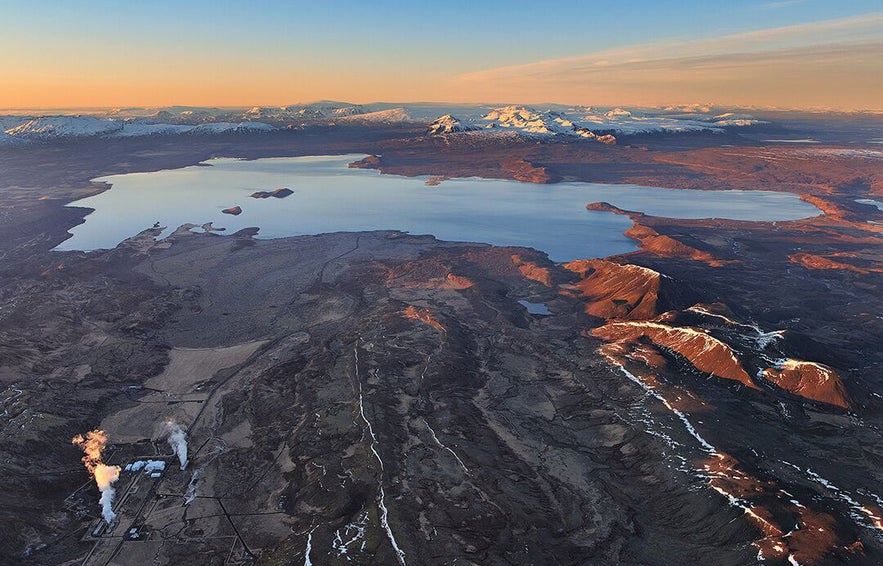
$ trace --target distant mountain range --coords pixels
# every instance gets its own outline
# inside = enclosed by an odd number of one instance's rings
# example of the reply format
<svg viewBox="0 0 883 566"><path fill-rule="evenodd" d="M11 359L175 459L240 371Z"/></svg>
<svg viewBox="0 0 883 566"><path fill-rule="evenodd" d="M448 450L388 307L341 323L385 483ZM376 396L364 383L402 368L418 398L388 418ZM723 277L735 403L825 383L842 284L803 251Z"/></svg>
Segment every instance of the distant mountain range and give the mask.
<svg viewBox="0 0 883 566"><path fill-rule="evenodd" d="M342 125L410 123L426 125L431 135L466 133L480 136L482 132L507 131L526 136L577 136L613 144L616 135L656 132L718 131L763 123L748 114L716 113L707 106L672 107L661 109L635 109L545 105L541 108L518 105L496 107L488 105L392 104L383 103L362 105L331 101L320 101L315 103L275 107L225 108L176 106L161 108L122 108L77 115L0 116L0 144L48 141L67 138L108 137L129 137L155 135L208 135L265 132L314 124Z"/></svg>

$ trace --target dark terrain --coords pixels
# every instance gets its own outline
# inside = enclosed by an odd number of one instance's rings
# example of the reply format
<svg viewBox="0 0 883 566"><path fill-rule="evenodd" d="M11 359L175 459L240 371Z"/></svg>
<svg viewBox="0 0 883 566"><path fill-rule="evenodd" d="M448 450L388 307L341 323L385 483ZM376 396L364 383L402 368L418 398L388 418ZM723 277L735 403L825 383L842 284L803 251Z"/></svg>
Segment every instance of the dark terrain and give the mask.
<svg viewBox="0 0 883 566"><path fill-rule="evenodd" d="M847 146L763 146L748 134L694 134L621 138L618 145L454 134L433 138L414 126L314 127L270 134L84 141L0 149L0 472L7 487L0 496L0 563L9 564L746 564L764 559L771 564L878 564L883 562L883 348L883 212L855 199L883 199L883 160L841 152ZM376 157L360 164L389 174L510 178L537 181L575 180L696 189L758 189L796 192L825 212L811 220L771 223L654 218L592 202L586 205L629 215L640 250L624 256L557 265L535 250L449 243L393 232L349 233L261 241L249 230L227 236L180 231L158 243L150 229L109 251L51 252L88 211L63 205L109 187L88 181L103 175L186 166L214 156L258 157L362 152ZM192 465L184 472L173 466L156 482L124 474L117 484L118 528L94 539L99 496L70 437L101 426L111 437L105 460L112 465L171 452L153 429L166 416L187 427ZM545 302L552 316L530 315L517 301ZM131 525L147 533L139 540L123 540ZM190 484L196 497L184 506Z"/></svg>

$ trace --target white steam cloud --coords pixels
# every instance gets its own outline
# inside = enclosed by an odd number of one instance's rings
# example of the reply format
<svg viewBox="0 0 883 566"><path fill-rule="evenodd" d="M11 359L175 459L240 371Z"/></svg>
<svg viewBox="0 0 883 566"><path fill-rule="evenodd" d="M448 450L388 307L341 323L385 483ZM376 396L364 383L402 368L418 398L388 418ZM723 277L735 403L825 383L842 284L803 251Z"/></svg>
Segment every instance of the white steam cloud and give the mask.
<svg viewBox="0 0 883 566"><path fill-rule="evenodd" d="M182 427L173 420L168 419L164 422L163 435L167 437L168 442L178 458L181 470L185 470L188 463L187 445L186 434Z"/></svg>
<svg viewBox="0 0 883 566"><path fill-rule="evenodd" d="M121 470L119 466L109 466L103 463L101 454L107 442L107 436L104 431L97 429L82 435L77 435L72 439L72 443L82 448L85 454L82 460L84 464L94 478L101 494L99 501L102 509L102 516L109 525L114 520L116 516L112 509L112 504L115 493L113 483L117 481Z"/></svg>

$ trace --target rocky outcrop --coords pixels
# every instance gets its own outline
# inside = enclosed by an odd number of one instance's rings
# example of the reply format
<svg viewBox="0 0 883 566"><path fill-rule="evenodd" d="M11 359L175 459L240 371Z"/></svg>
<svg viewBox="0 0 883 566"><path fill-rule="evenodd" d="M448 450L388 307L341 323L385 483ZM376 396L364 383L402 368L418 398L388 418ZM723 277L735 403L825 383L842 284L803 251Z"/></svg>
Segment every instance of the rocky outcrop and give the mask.
<svg viewBox="0 0 883 566"><path fill-rule="evenodd" d="M764 369L762 373L764 378L778 387L798 396L811 400L829 404L844 408L849 408L850 402L844 385L838 374L832 369L821 364L791 359L785 359L778 362L775 367Z"/></svg>
<svg viewBox="0 0 883 566"><path fill-rule="evenodd" d="M726 265L728 261L718 259L708 252L692 247L669 236L660 234L651 227L640 223L640 219L646 215L639 213L626 211L605 202L595 202L587 205L585 209L593 211L604 211L611 212L629 217L633 222L633 226L623 234L638 241L641 250L661 257L680 258L703 262L713 267L718 267Z"/></svg>
<svg viewBox="0 0 883 566"><path fill-rule="evenodd" d="M800 253L789 255L789 261L799 264L808 269L831 269L847 271L864 275L874 272L883 272L883 267L874 266L866 267L861 267L820 255L801 252ZM850 256L840 256L844 258Z"/></svg>
<svg viewBox="0 0 883 566"><path fill-rule="evenodd" d="M572 287L579 292L579 296L588 300L585 309L586 314L606 319L647 320L659 314L658 304L663 276L659 273L650 269L631 264L621 264L601 259L579 260L568 263L564 267L578 274L582 279Z"/></svg>
<svg viewBox="0 0 883 566"><path fill-rule="evenodd" d="M371 169L378 169L381 163L381 159L380 156L374 155L369 155L362 159L348 164L348 168Z"/></svg>
<svg viewBox="0 0 883 566"><path fill-rule="evenodd" d="M637 225L626 231L625 235L639 241L641 249L662 257L667 257L687 259L704 262L714 267L724 266L726 262L719 260L709 253L689 246L669 236L660 234L651 228Z"/></svg>
<svg viewBox="0 0 883 566"><path fill-rule="evenodd" d="M834 521L831 515L812 510L780 489L777 482L758 478L745 471L738 461L728 454L716 451L705 458L701 469L708 478L708 485L730 501L733 506L743 509L746 516L763 535L752 543L758 550L758 559L787 561L791 564L815 564L837 547L838 541L833 528ZM782 516L790 518L783 521Z"/></svg>
<svg viewBox="0 0 883 566"><path fill-rule="evenodd" d="M463 276L450 273L443 277L423 278L419 279L415 277L409 281L405 278L399 280L395 283L403 288L420 289L464 290L472 287L476 284L468 278ZM396 277L391 274L390 282Z"/></svg>
<svg viewBox="0 0 883 566"><path fill-rule="evenodd" d="M547 170L546 166L539 166L523 159L507 159L500 163L502 169L507 172L512 174L512 178L518 181L542 184L551 183L558 180L558 177Z"/></svg>
<svg viewBox="0 0 883 566"><path fill-rule="evenodd" d="M540 283L548 287L552 287L552 281L551 274L548 268L541 267L532 262L524 260L521 256L516 254L511 256L512 261L516 266L521 274L526 278Z"/></svg>
<svg viewBox="0 0 883 566"><path fill-rule="evenodd" d="M699 371L722 378L736 381L750 388L757 388L730 347L701 329L686 327L675 327L649 321L638 322L612 322L591 331L594 336L612 342L635 342L645 339L658 346L682 356Z"/></svg>
<svg viewBox="0 0 883 566"><path fill-rule="evenodd" d="M599 135L585 127L577 127L575 126L573 131L577 135L583 138L593 140L608 145L615 145L617 141L616 137L611 134L603 134Z"/></svg>
<svg viewBox="0 0 883 566"><path fill-rule="evenodd" d="M418 308L412 305L410 305L404 309L403 313L405 317L413 320L417 320L430 326L441 332L446 332L445 328L434 316L428 309Z"/></svg>
<svg viewBox="0 0 883 566"><path fill-rule="evenodd" d="M648 344L637 342L616 341L605 344L599 348L599 352L609 360L614 360L621 365L625 365L626 361L638 362L654 370L661 370L667 367L668 363L664 356L654 344ZM655 379L655 377L648 375L644 379Z"/></svg>
<svg viewBox="0 0 883 566"><path fill-rule="evenodd" d="M239 206L234 206L232 207L226 208L221 211L222 213L237 216L241 214L243 209Z"/></svg>

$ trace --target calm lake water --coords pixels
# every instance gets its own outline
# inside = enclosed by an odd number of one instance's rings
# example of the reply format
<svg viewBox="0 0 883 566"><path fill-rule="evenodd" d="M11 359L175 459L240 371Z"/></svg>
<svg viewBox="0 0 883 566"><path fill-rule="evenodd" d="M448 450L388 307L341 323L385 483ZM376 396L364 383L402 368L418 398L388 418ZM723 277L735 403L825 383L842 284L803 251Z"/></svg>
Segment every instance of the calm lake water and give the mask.
<svg viewBox="0 0 883 566"><path fill-rule="evenodd" d="M250 161L228 158L213 159L203 164L180 169L109 176L95 180L113 184L109 191L70 204L94 209L83 224L71 229L72 237L54 248L58 250L92 250L112 247L156 223L168 227L163 236L182 224L211 222L231 233L246 227L260 227L259 239L344 231L399 230L415 234L431 234L442 240L532 247L544 251L555 261L600 257L636 250L635 242L621 234L632 225L628 218L607 212L585 210L589 202L605 201L623 209L641 211L652 215L682 218L722 218L740 220L792 220L817 215L819 210L791 194L755 191L691 191L620 185L565 183L546 185L474 178L444 180L439 186L425 186L426 177L411 178L379 174L376 170L348 169L347 164L365 156L361 155L258 159ZM295 192L286 198L253 199L249 195L256 191L271 191L285 186ZM239 216L224 215L221 210L238 204L243 210Z"/></svg>

